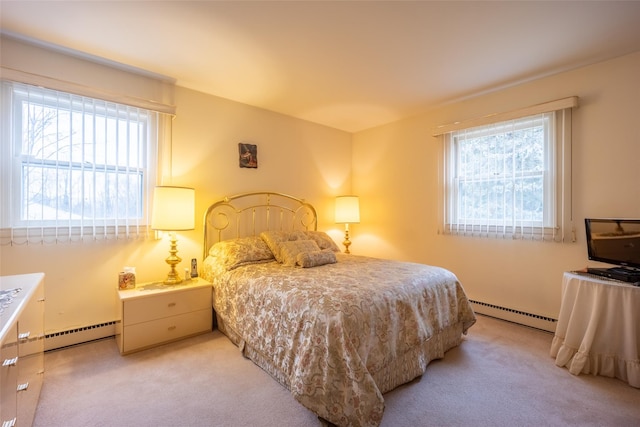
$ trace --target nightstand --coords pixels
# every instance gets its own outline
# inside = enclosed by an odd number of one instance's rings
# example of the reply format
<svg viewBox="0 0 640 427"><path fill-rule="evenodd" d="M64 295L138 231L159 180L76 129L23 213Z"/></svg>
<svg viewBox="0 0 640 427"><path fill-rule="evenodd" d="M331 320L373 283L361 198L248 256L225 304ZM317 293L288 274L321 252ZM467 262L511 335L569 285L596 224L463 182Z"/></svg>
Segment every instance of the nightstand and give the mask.
<svg viewBox="0 0 640 427"><path fill-rule="evenodd" d="M116 325L116 341L121 354L127 354L199 334L208 332L212 330L212 284L200 278L195 278L177 285L165 285L161 282L139 284L134 289L117 291L117 302L120 320Z"/></svg>

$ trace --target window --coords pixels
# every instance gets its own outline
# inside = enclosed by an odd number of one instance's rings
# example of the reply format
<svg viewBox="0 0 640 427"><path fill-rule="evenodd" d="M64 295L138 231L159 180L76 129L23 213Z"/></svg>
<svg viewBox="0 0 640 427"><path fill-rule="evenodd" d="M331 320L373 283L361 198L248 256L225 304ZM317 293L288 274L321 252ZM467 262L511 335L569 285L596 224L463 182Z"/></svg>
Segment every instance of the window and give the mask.
<svg viewBox="0 0 640 427"><path fill-rule="evenodd" d="M492 237L503 237L561 241L565 239L566 225L570 221L570 112L563 109L470 127L461 126L457 129L444 133L444 158L442 182L442 226L445 233Z"/></svg>
<svg viewBox="0 0 640 427"><path fill-rule="evenodd" d="M157 128L158 114L149 110L14 82L3 82L3 139L11 143L2 145L3 182L2 187L2 218L3 240L32 242L82 239L87 236L105 238L145 234L147 221L147 198L155 182L156 174ZM11 229L11 237L6 236L6 229Z"/></svg>

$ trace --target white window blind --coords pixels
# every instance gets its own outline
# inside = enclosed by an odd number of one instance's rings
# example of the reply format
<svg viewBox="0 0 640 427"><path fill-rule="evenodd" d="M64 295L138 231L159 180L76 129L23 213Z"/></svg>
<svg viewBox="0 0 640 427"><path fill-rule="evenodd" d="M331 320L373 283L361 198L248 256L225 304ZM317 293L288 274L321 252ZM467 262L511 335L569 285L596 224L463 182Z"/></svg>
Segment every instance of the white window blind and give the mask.
<svg viewBox="0 0 640 427"><path fill-rule="evenodd" d="M148 236L149 212L149 196L156 181L159 149L168 117L164 114L141 108L15 82L3 81L2 86L2 117L3 129L1 154L2 167L0 244L51 243L92 239L139 238Z"/></svg>
<svg viewBox="0 0 640 427"><path fill-rule="evenodd" d="M561 108L554 111L540 111L551 108L536 108L470 121L471 126L459 123L439 128L445 130L442 134L443 153L441 166L440 227L441 233L485 237L540 240L560 242L574 240L571 213L571 110L573 102L555 102L546 105Z"/></svg>

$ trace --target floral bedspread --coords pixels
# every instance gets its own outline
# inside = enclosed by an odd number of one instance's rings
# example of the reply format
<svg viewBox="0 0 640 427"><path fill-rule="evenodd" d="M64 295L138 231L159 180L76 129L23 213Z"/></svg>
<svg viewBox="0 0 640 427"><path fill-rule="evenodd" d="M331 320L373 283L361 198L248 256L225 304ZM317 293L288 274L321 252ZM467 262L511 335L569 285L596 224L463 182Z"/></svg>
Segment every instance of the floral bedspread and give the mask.
<svg viewBox="0 0 640 427"><path fill-rule="evenodd" d="M246 355L288 388L296 399L320 417L339 426L378 426L382 420L384 409L384 393L423 374L429 361L443 357L445 351L461 342L462 336L475 321L475 316L462 287L453 273L438 267L350 255L338 254L338 263L311 268L286 267L275 262L246 265L230 271L205 262L204 275L214 286L213 306L222 323L220 329L232 339Z"/></svg>

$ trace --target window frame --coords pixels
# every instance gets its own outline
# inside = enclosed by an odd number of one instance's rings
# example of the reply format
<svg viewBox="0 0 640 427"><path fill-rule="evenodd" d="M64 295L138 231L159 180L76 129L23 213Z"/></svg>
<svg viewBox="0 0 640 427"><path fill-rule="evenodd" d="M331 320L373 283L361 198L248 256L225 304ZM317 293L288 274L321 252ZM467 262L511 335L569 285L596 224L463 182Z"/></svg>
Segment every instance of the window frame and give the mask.
<svg viewBox="0 0 640 427"><path fill-rule="evenodd" d="M571 216L571 107L577 106L577 97L551 102L554 106L561 103L561 108L529 108L510 113L503 113L445 126L436 129L434 136L442 136L440 169L439 202L440 208L439 233L482 237L561 241L576 241ZM547 116L549 130L545 137L554 137L546 141L554 145L545 144L544 162L549 166L544 169L543 181L544 201L542 224L529 222L501 224L487 222L477 223L462 222L458 223L455 214L457 206L453 197L458 198L457 187L450 182L456 171L456 164L452 163L452 140L457 132L488 132L487 128L505 126L513 122L530 121L532 117L541 117Z"/></svg>
<svg viewBox="0 0 640 427"><path fill-rule="evenodd" d="M159 112L129 105L73 93L6 80L2 80L2 105L3 139L9 142L0 148L3 182L0 186L0 199L3 206L0 210L0 232L3 243L45 242L67 240L81 240L88 237L96 238L145 237L149 235L150 213L150 202L157 179L164 119ZM104 163L94 164L76 160L70 156L68 160L43 160L29 161L29 156L22 153L23 121L22 109L25 102L67 111L70 115L81 113L84 121L86 113L78 106L92 105L88 116L101 115L105 121L113 120L117 121L134 119L140 133L139 167L133 169L130 165L110 164L106 158ZM22 217L24 202L24 185L22 175L24 169L29 166L63 169L70 174L82 174L81 179L85 179L85 173L94 174L105 173L104 179L109 180L108 174L124 171L125 180L132 176L137 180L140 187L136 192L139 196L133 207L135 215L116 216L101 217L95 215L95 198L91 216L73 220L71 211L53 219L42 218L30 219ZM50 97L59 95L68 97L64 103ZM99 145L94 138L90 143L95 147ZM111 146L107 141L105 147ZM87 196L82 190L81 195Z"/></svg>
<svg viewBox="0 0 640 427"><path fill-rule="evenodd" d="M460 192L465 183L490 180L490 176L486 173L478 173L472 176L462 175L460 171L461 158L463 149L461 146L473 139L508 133L512 131L521 131L542 125L543 167L538 173L514 168L513 173L508 175L503 175L503 181L511 183L514 189L518 186L514 182L526 176L533 177L538 177L542 180L543 216L541 220L525 220L523 225L530 227L555 227L553 191L554 176L550 171L555 170L555 157L548 154L555 151L555 139L553 132L555 121L554 115L547 113L536 120L536 116L531 116L509 122L502 122L496 126L488 126L453 132L449 136L449 152L448 161L454 165L448 169L452 172L448 178L448 186L452 189L450 194L448 222L459 224L466 227L498 227L502 226L515 227L515 215L503 219L493 218L461 218L462 213ZM498 148L505 149L504 145Z"/></svg>

